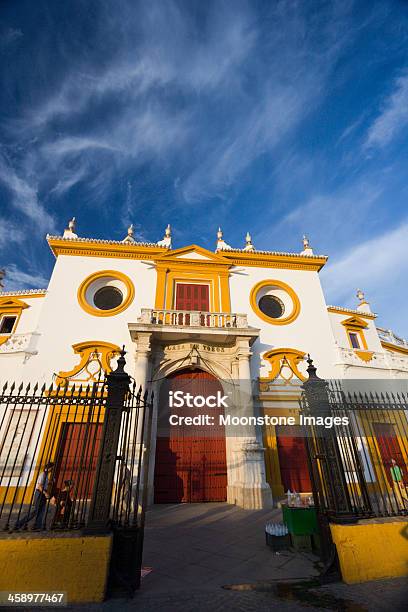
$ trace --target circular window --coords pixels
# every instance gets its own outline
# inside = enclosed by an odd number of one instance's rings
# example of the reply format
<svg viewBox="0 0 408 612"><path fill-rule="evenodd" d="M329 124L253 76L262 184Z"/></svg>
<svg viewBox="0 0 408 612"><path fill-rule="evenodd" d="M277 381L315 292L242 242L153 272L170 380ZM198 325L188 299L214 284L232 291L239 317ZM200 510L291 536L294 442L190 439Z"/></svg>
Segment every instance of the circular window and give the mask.
<svg viewBox="0 0 408 612"><path fill-rule="evenodd" d="M259 300L258 304L259 308L266 316L274 319L278 319L284 314L285 308L284 304L281 299L275 296L271 295L263 295Z"/></svg>
<svg viewBox="0 0 408 612"><path fill-rule="evenodd" d="M257 283L253 288L250 295L250 302L253 309L257 316L270 324L279 325L289 324L295 320L299 314L300 310L300 302L298 297L294 290L288 285L282 281L269 279Z"/></svg>
<svg viewBox="0 0 408 612"><path fill-rule="evenodd" d="M78 300L80 305L86 312L95 316L112 316L121 312L127 308L133 300L134 294L134 286L130 279L123 273L109 270L105 270L93 274L85 279L80 286L78 290Z"/></svg>
<svg viewBox="0 0 408 612"><path fill-rule="evenodd" d="M93 298L94 305L98 308L102 310L111 310L120 306L123 300L123 295L121 291L117 287L111 286L105 286L97 290Z"/></svg>

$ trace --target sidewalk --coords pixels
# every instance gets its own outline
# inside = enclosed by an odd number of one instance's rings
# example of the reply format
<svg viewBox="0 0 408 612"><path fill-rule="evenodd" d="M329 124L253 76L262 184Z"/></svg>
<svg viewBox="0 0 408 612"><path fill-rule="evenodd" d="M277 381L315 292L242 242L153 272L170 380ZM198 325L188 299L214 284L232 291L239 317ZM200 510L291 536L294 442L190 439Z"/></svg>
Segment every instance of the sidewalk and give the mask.
<svg viewBox="0 0 408 612"><path fill-rule="evenodd" d="M351 612L402 611L407 600L406 580L391 580L350 586L340 583L317 587L315 579L319 572L318 559L313 554L285 552L276 555L265 545L264 526L268 520L281 521L281 510L246 511L228 504L200 504L158 505L149 510L146 520L144 567L152 567L152 572L143 579L141 588L132 600L111 600L99 605L72 607L68 609L111 610L139 610L143 612L171 612L181 610L185 612L251 611L282 610L347 610Z"/></svg>

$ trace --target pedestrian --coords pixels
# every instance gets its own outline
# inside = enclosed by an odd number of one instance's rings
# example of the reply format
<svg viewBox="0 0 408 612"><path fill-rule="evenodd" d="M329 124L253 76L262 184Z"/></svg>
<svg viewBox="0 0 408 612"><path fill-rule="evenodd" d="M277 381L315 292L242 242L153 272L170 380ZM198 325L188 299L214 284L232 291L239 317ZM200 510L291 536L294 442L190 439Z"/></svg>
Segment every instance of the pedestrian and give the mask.
<svg viewBox="0 0 408 612"><path fill-rule="evenodd" d="M404 481L403 475L403 471L398 465L395 459L392 457L390 471L393 482L393 488L395 497L397 501L398 506L408 508L408 497L406 487Z"/></svg>
<svg viewBox="0 0 408 612"><path fill-rule="evenodd" d="M45 466L43 471L40 474L37 480L36 485L33 502L28 513L19 519L15 525L14 529L20 529L28 524L31 520L35 518L33 530L40 530L44 528L44 520L47 502L50 497L48 490L50 482L50 477L54 466L54 462L48 462Z"/></svg>
<svg viewBox="0 0 408 612"><path fill-rule="evenodd" d="M68 527L74 500L74 482L71 480L65 480L63 487L56 497L53 497L51 501L56 505L55 513L52 524L52 528L66 528Z"/></svg>

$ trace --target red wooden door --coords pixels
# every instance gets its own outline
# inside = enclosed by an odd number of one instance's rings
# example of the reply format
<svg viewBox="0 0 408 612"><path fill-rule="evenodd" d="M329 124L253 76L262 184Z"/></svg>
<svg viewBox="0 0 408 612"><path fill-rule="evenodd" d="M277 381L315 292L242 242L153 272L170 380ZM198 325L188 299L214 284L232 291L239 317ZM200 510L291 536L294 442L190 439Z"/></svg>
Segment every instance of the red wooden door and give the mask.
<svg viewBox="0 0 408 612"><path fill-rule="evenodd" d="M161 389L159 405L159 424L156 445L155 476L155 503L226 501L227 472L226 461L225 427L219 425L218 415L222 413L222 409L214 408L169 408L168 392L180 390L196 395L213 395L222 388L217 379L210 374L199 370L181 372L167 378ZM194 416L198 414L208 414L214 418L214 425L181 426L169 426L168 421L171 414Z"/></svg>
<svg viewBox="0 0 408 612"><path fill-rule="evenodd" d="M62 488L64 480L72 480L74 484L74 488L77 498L89 498L92 492L102 434L102 424L70 423L64 423L62 429L59 446L56 458L56 465L54 481L55 487L59 490Z"/></svg>
<svg viewBox="0 0 408 612"><path fill-rule="evenodd" d="M277 446L282 482L285 492L289 490L299 492L311 492L312 490L308 468L307 453L304 438L300 435L294 435L288 436L288 427L278 426L276 428ZM289 431L296 433L296 427L292 426Z"/></svg>
<svg viewBox="0 0 408 612"><path fill-rule="evenodd" d="M392 467L391 459L395 459L398 466L402 469L404 481L407 479L407 469L394 427L391 423L374 423L373 426L385 472L390 485L393 484L390 468Z"/></svg>
<svg viewBox="0 0 408 612"><path fill-rule="evenodd" d="M200 311L209 312L209 285L192 284L178 283L176 286L176 304L175 306L176 310Z"/></svg>

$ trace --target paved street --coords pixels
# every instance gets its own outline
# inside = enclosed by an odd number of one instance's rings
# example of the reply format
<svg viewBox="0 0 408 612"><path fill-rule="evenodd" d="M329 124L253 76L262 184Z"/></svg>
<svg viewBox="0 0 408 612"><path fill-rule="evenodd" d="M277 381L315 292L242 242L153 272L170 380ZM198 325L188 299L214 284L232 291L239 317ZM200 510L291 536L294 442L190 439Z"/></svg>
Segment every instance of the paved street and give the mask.
<svg viewBox="0 0 408 612"><path fill-rule="evenodd" d="M402 610L406 587L405 580L385 581L353 586L338 584L321 587L312 581L318 575L318 560L313 554L286 552L275 554L265 545L264 526L268 520L280 520L281 510L247 511L224 503L165 505L155 506L148 512L146 523L144 565L153 571L142 580L142 587L133 600L111 600L101 605L87 606L87 609L97 610L136 609L146 612L161 610L171 612L181 609L185 612L198 612L230 610L254 611L273 610L347 610L351 612Z"/></svg>

